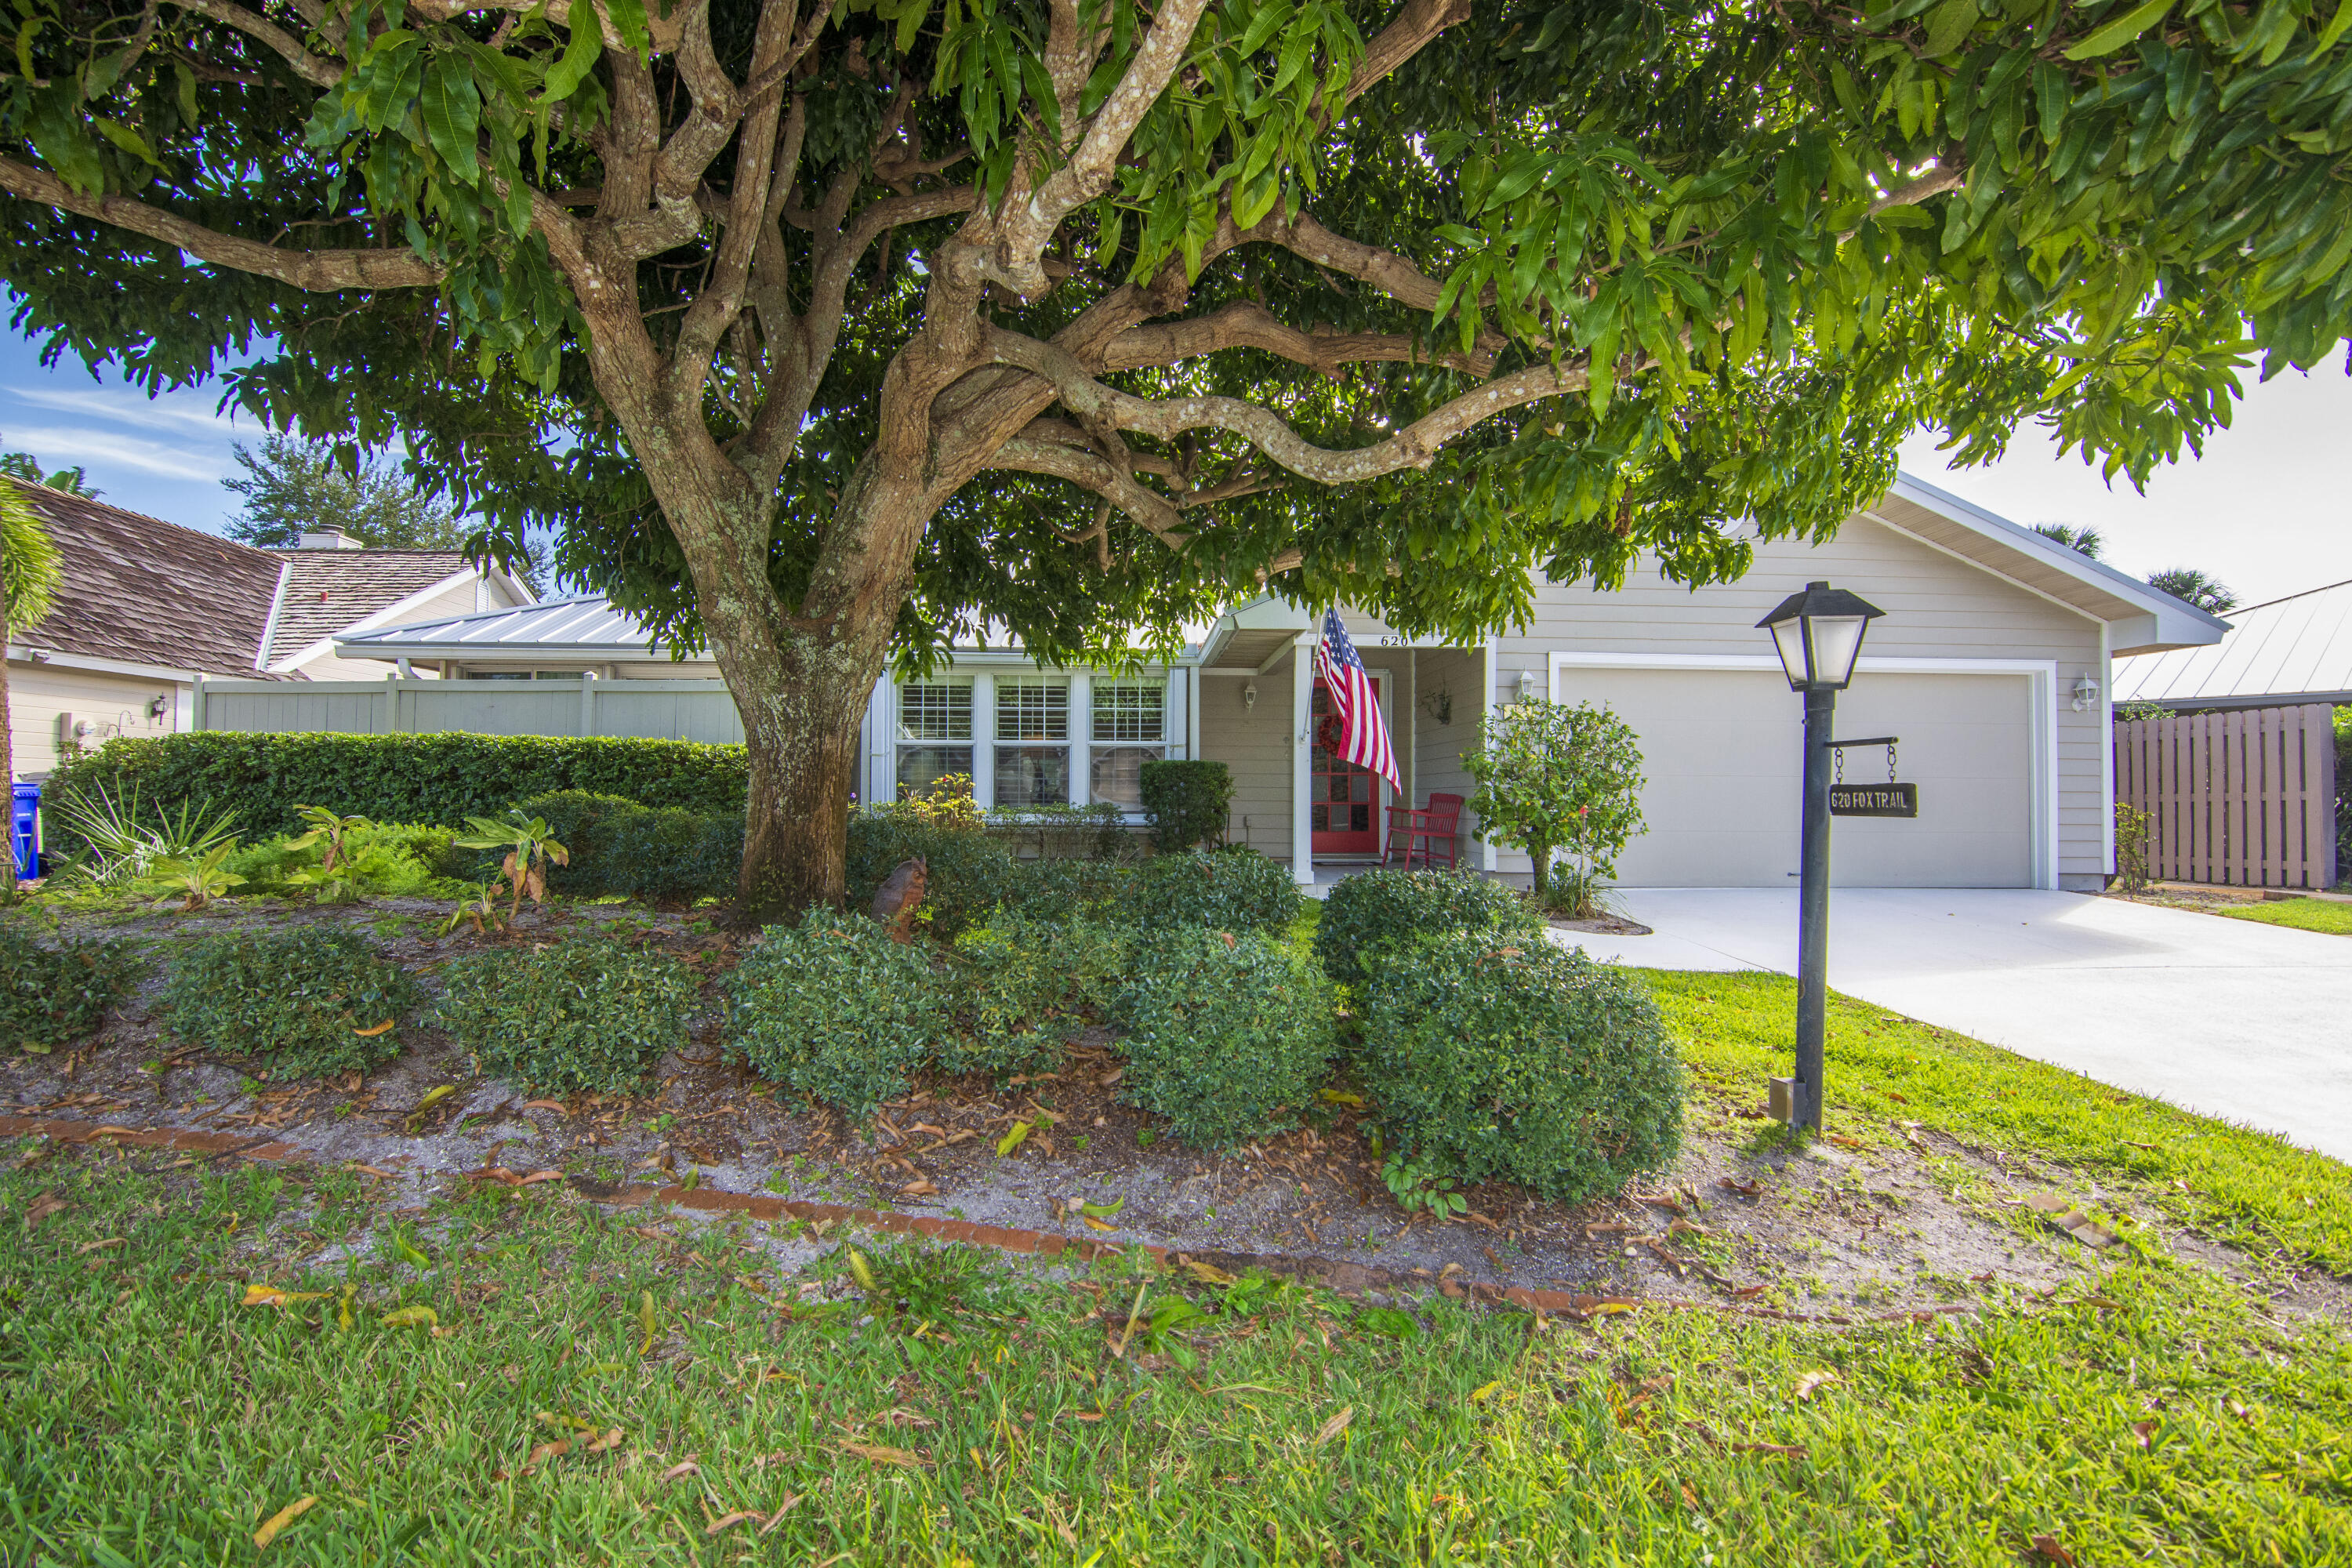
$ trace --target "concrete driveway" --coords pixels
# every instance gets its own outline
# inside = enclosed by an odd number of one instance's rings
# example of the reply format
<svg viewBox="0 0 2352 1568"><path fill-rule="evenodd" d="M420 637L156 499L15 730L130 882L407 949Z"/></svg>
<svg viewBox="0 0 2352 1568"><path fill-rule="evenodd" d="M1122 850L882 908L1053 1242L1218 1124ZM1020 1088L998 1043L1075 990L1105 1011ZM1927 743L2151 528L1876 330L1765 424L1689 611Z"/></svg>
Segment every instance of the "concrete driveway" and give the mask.
<svg viewBox="0 0 2352 1568"><path fill-rule="evenodd" d="M1830 985L1840 992L2103 1081L2285 1137L2338 1159L2352 1160L2352 939L2082 895L2037 890L1837 889L1832 895ZM1639 938L1553 932L1600 959L1671 970L1795 970L1796 895L1793 889L1625 889L1619 897L1625 914L1655 931Z"/></svg>

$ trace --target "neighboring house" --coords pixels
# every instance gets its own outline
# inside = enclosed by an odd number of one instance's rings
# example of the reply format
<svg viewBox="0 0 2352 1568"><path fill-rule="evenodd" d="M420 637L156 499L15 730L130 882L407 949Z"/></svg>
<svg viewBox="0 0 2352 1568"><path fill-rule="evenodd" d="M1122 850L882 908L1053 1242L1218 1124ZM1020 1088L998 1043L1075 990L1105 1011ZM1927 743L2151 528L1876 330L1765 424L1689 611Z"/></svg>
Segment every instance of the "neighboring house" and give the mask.
<svg viewBox="0 0 2352 1568"><path fill-rule="evenodd" d="M2313 704L2352 705L2352 580L2230 612L2231 630L2216 644L2139 655L2118 662L2113 695L2117 704L2152 703L2179 713Z"/></svg>
<svg viewBox="0 0 2352 1568"><path fill-rule="evenodd" d="M338 530L306 535L301 550L268 552L43 487L26 485L23 492L58 548L63 575L52 613L8 643L12 749L19 776L45 777L65 746L93 746L117 735L159 734L194 727L193 699L197 681L223 677L291 682L386 672L386 666L345 659L333 651L333 632L468 607L529 601L530 589L501 572L479 573L455 552L377 552L354 549Z"/></svg>
<svg viewBox="0 0 2352 1568"><path fill-rule="evenodd" d="M1854 591L1887 613L1871 627L1855 684L1839 700L1840 735L1899 737L1896 774L1920 786L1917 819L1840 821L1832 876L1844 885L2100 888L2112 869L2111 659L2219 643L2229 623L1908 477L1822 545L1762 541L1741 580L1689 591L1643 563L1617 592L1569 584L1540 589L1532 625L1471 647L1397 636L1368 615L1342 612L1381 691L1403 777L1399 800L1471 791L1462 761L1486 711L1526 697L1606 702L1631 721L1644 749L1646 827L1617 868L1622 886L1793 887L1797 872L1801 710L1757 621L1788 594L1818 578ZM1104 801L1136 810L1141 762L1193 755L1228 763L1236 784L1230 836L1312 875L1379 857L1389 786L1315 744L1320 698L1311 664L1318 615L1267 598L1236 608L1171 662L1124 673L1040 668L1015 646L964 647L931 679L877 686L867 712L859 795L883 800L945 773L970 773L983 805ZM583 599L340 637L343 656L431 661L444 674L535 679L531 691L415 685L348 726L481 728L504 732L647 734L739 740L732 707L714 683L644 679L709 672L708 659L676 662L648 647L644 628L596 601ZM1478 843L1466 816L1465 864L1524 878L1526 858ZM295 718L310 696L255 694L278 710L238 728L341 728ZM1884 777L1885 749L1847 752L1853 778Z"/></svg>

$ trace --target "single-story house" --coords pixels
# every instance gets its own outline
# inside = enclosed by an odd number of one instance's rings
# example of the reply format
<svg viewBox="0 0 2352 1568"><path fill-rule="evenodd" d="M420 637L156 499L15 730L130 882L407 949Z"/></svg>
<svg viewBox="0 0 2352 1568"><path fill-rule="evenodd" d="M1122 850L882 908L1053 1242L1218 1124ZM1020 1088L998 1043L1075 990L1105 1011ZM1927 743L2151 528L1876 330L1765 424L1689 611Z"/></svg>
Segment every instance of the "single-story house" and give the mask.
<svg viewBox="0 0 2352 1568"><path fill-rule="evenodd" d="M2352 580L2230 611L2231 628L2219 642L2137 655L2117 661L2114 695L2117 705L2149 704L2183 713L2315 704L2352 705Z"/></svg>
<svg viewBox="0 0 2352 1568"><path fill-rule="evenodd" d="M13 764L20 776L45 777L66 746L89 747L118 735L157 735L192 727L194 684L209 677L297 682L383 675L388 667L342 659L331 641L338 632L530 600L530 586L499 570L478 571L455 551L364 551L336 529L304 535L299 550L262 550L45 487L25 484L21 490L59 551L64 576L51 614L7 640Z"/></svg>
<svg viewBox="0 0 2352 1568"><path fill-rule="evenodd" d="M1832 872L1845 885L2100 888L2112 869L2111 661L2126 655L2216 644L2228 623L1933 487L1906 477L1824 544L1759 541L1751 570L1738 582L1688 590L1642 565L1617 592L1569 584L1541 588L1531 624L1469 647L1402 636L1360 612L1342 615L1380 691L1402 773L1396 802L1470 791L1462 761L1486 712L1529 696L1607 703L1631 721L1644 748L1646 829L1618 865L1623 886L1784 887L1797 876L1801 710L1757 621L1788 594L1818 578L1857 593L1886 613L1871 626L1856 679L1839 704L1842 734L1898 737L1895 773L1920 788L1916 820L1842 820ZM877 684L865 721L860 796L884 800L947 773L970 773L983 805L1111 802L1136 810L1139 763L1161 756L1225 761L1236 783L1230 837L1291 864L1299 879L1380 857L1390 786L1317 744L1316 613L1265 597L1233 609L1168 662L1124 671L1039 668L1017 645L967 646L930 679ZM533 677L537 688L499 700L495 724L445 717L425 727L740 738L721 690L669 677L708 675L708 660L674 661L650 647L642 627L596 601L565 601L339 637L344 656L430 663L444 676ZM1523 879L1526 857L1475 839L1475 817L1464 816L1464 864ZM1884 748L1846 755L1862 777L1888 764Z"/></svg>

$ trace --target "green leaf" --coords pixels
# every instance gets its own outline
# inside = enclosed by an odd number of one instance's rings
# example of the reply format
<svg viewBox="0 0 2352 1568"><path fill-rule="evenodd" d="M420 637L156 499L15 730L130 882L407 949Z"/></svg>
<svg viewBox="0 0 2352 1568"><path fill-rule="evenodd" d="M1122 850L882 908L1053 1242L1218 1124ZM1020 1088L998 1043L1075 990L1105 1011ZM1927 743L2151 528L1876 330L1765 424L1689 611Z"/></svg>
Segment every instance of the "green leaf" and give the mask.
<svg viewBox="0 0 2352 1568"><path fill-rule="evenodd" d="M91 126L102 136L118 148L139 158L157 170L163 167L150 148L144 138L131 128L110 119L92 116Z"/></svg>
<svg viewBox="0 0 2352 1568"><path fill-rule="evenodd" d="M1933 58L1952 54L1965 43L1979 19L1979 14L1977 0L1943 0L1927 19L1925 54Z"/></svg>
<svg viewBox="0 0 2352 1568"><path fill-rule="evenodd" d="M2131 42L2163 18L2172 6L2174 0L2149 0L2095 31L2063 54L2070 61L2081 61L2109 54Z"/></svg>
<svg viewBox="0 0 2352 1568"><path fill-rule="evenodd" d="M602 51L600 29L593 0L573 0L569 15L570 37L563 53L543 79L541 103L567 100L584 80Z"/></svg>
<svg viewBox="0 0 2352 1568"><path fill-rule="evenodd" d="M177 105L186 126L193 129L198 124L200 118L195 79L186 63L174 61L177 92ZM2352 0L2347 0L2347 5L2352 5Z"/></svg>
<svg viewBox="0 0 2352 1568"><path fill-rule="evenodd" d="M470 71L459 57L445 54L436 58L425 79L421 101L423 118L431 144L455 176L470 187L479 180L476 146L478 130L479 97Z"/></svg>

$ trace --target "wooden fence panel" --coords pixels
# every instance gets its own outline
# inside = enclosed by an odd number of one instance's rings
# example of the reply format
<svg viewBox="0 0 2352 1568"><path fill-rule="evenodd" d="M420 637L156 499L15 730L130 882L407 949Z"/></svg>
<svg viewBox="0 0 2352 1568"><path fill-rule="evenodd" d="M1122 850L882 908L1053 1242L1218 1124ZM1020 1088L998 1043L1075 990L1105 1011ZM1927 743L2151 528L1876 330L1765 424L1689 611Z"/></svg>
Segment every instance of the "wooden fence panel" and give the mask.
<svg viewBox="0 0 2352 1568"><path fill-rule="evenodd" d="M2336 778L2332 709L2316 704L2118 721L2114 727L2116 799L2149 814L2148 869L2160 879L2253 887L2329 888L2336 879L2335 818Z"/></svg>

